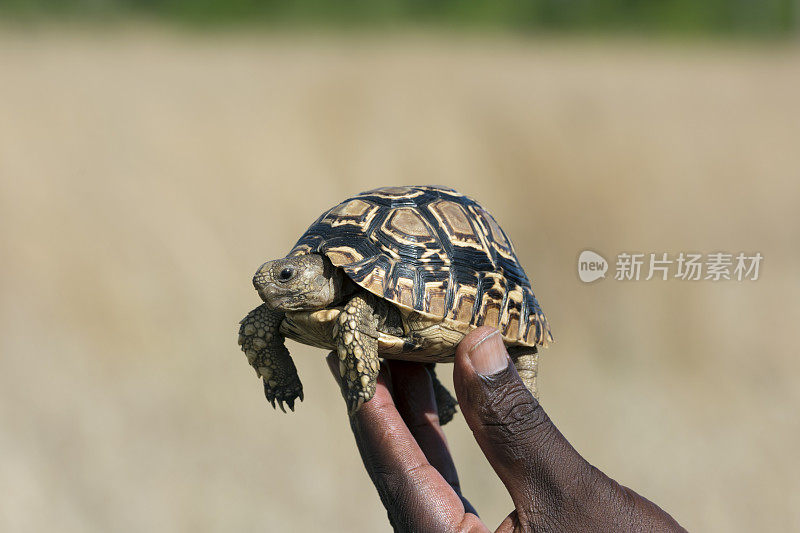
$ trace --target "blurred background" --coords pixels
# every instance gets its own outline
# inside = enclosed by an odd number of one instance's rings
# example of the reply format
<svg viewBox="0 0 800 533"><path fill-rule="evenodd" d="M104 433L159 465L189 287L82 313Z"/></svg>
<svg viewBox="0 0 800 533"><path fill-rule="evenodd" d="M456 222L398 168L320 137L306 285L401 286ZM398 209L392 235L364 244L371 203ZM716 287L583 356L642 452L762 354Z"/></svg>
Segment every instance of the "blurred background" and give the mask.
<svg viewBox="0 0 800 533"><path fill-rule="evenodd" d="M359 461L342 403L319 350L290 343L307 398L291 416L272 411L236 342L237 321L260 302L249 280L262 261L283 255L321 211L362 190L384 185L437 183L452 186L483 202L511 236L558 341L541 355L540 388L544 407L573 445L594 465L661 505L688 529L702 531L797 531L800 527L800 366L794 337L799 320L800 52L798 3L789 0L445 2L230 1L6 0L0 4L0 530L9 532L388 531L385 513ZM612 262L619 252L760 252L764 257L758 281L579 281L575 262L582 249L596 250ZM492 527L511 510L511 502L459 416L446 429L467 496Z"/></svg>

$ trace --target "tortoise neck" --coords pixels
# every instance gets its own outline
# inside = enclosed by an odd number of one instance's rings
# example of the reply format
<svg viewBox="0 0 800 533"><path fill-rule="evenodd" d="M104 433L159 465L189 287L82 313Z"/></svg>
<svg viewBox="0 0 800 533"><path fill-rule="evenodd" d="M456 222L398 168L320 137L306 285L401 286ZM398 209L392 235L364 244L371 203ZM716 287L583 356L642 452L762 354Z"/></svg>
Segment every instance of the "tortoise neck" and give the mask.
<svg viewBox="0 0 800 533"><path fill-rule="evenodd" d="M334 285L335 293L334 300L331 305L336 306L343 304L347 300L354 294L362 289L344 273L342 269L334 267L335 269L332 275L332 281Z"/></svg>

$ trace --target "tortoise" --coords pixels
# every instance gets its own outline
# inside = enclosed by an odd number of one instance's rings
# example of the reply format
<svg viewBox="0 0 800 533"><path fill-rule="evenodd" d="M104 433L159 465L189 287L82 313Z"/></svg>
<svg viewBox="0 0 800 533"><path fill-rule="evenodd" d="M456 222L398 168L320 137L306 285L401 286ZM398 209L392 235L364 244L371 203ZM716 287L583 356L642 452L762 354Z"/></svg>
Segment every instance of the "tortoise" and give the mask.
<svg viewBox="0 0 800 533"><path fill-rule="evenodd" d="M283 340L287 337L301 343L337 352L344 396L351 415L373 396L381 358L427 363L432 376L441 424L452 419L457 402L436 378L433 364L453 361L456 345L473 329L486 324L498 328L525 386L536 396L537 348L552 342L551 330L508 237L492 216L475 201L453 189L436 186L379 187L350 198L323 213L300 238L286 257L261 264L252 281L263 302L240 322L239 343L263 383L265 395L274 408L276 404L285 412L284 403L293 411L296 398L303 400L303 389L294 364Z"/></svg>

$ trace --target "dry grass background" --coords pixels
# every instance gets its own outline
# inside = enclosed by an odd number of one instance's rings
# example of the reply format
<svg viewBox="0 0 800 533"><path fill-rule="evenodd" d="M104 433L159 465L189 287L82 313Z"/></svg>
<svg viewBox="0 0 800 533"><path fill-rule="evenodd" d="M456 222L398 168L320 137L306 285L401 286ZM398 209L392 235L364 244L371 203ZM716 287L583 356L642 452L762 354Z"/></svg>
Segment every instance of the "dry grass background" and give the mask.
<svg viewBox="0 0 800 533"><path fill-rule="evenodd" d="M259 302L249 279L261 261L283 254L318 213L346 196L378 185L420 183L450 184L484 202L511 235L558 339L542 358L541 389L544 406L567 437L596 466L660 504L692 531L787 531L800 529L800 389L797 351L800 169L800 49L663 45L637 43L389 38L348 39L217 35L211 38L146 29L96 33L4 29L0 40L0 531L386 531L385 515L356 454L340 400L318 350L292 345L307 397L292 417L271 410L236 343L236 321ZM601 282L584 286L575 275L576 255L587 247L611 257L622 251L760 251L765 257L758 282ZM489 523L496 524L512 507L459 416L447 430L466 492Z"/></svg>

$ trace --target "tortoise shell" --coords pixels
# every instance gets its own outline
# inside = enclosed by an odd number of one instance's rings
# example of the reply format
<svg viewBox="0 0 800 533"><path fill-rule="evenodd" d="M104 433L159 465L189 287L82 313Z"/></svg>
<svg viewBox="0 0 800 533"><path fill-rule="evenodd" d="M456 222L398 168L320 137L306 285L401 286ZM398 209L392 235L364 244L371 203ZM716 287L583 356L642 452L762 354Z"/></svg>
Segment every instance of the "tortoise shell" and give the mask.
<svg viewBox="0 0 800 533"><path fill-rule="evenodd" d="M431 186L410 186L373 189L348 199L327 211L314 222L288 254L322 253L362 288L399 306L402 310L413 311L444 321L452 321L461 325L461 329L489 325L499 329L508 342L531 346L546 345L552 340L549 325L532 290L531 285L516 256L511 242L493 217L475 201L450 188Z"/></svg>

